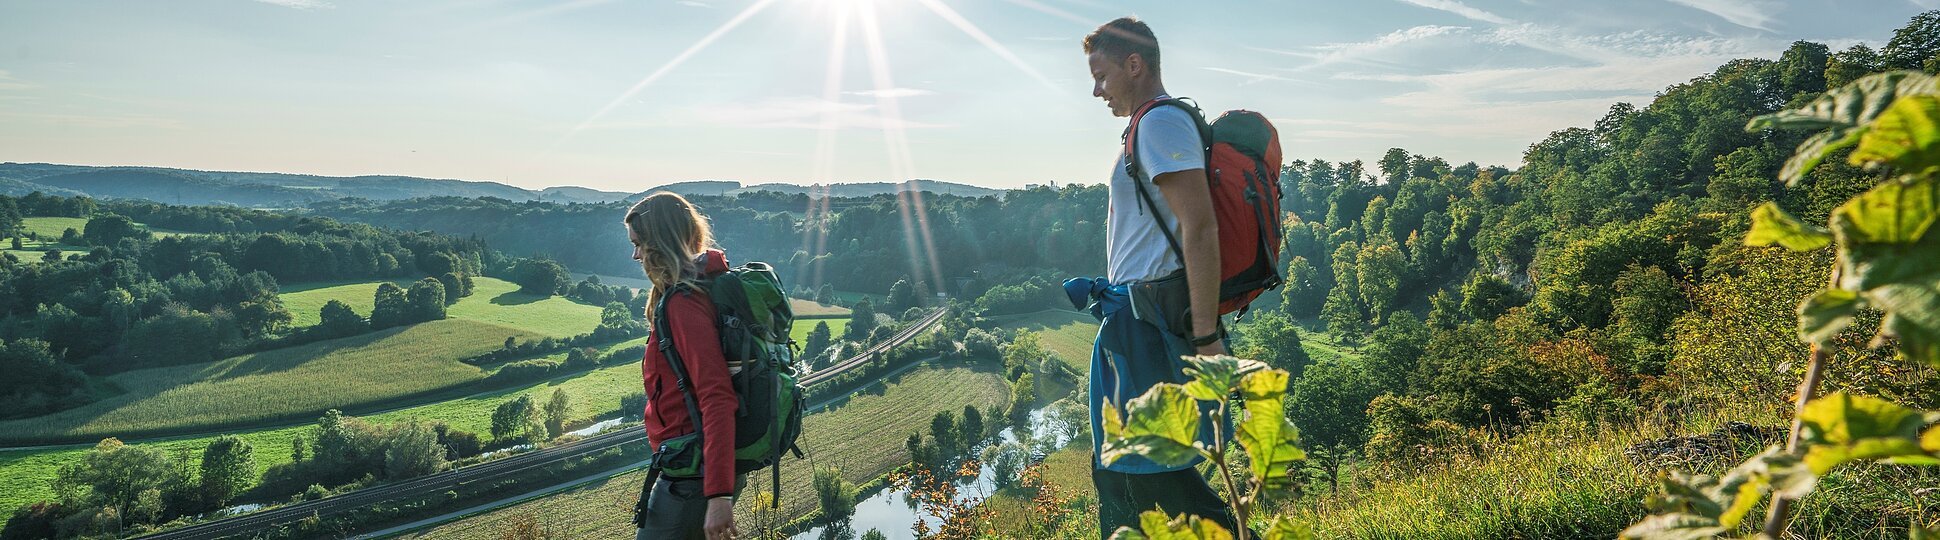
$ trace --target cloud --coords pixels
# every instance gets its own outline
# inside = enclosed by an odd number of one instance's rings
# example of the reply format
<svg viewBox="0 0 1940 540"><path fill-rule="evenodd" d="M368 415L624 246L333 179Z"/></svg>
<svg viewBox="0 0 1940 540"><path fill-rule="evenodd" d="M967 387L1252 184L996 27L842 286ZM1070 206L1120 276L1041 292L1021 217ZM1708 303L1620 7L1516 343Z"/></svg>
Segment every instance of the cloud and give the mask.
<svg viewBox="0 0 1940 540"><path fill-rule="evenodd" d="M0 91L17 90L23 90L34 86L14 78L9 71L4 70L0 70Z"/></svg>
<svg viewBox="0 0 1940 540"><path fill-rule="evenodd" d="M1768 32L1774 32L1770 25L1774 18L1774 13L1783 6L1779 3L1762 0L1667 0L1670 2L1706 12L1724 19L1736 25Z"/></svg>
<svg viewBox="0 0 1940 540"><path fill-rule="evenodd" d="M711 8L712 6L708 3L696 0L681 0L677 2L677 4L690 7L705 8Z"/></svg>
<svg viewBox="0 0 1940 540"><path fill-rule="evenodd" d="M302 10L308 10L333 7L335 6L326 0L254 0L258 2Z"/></svg>
<svg viewBox="0 0 1940 540"><path fill-rule="evenodd" d="M1423 25L1394 31L1367 41L1330 43L1315 46L1306 51L1296 51L1256 48L1261 51L1313 59L1313 63L1293 69L1299 71L1321 67L1337 63L1386 64L1366 57L1407 44L1443 36L1467 34L1472 28L1461 26Z"/></svg>
<svg viewBox="0 0 1940 540"><path fill-rule="evenodd" d="M912 121L906 118L892 118L884 116L874 104L845 103L810 97L768 98L750 103L720 103L703 105L686 109L683 125L764 129L858 129L865 130L942 128L946 125Z"/></svg>
<svg viewBox="0 0 1940 540"><path fill-rule="evenodd" d="M903 98L933 95L936 93L928 90L909 88L899 88L894 88L858 91L853 91L845 92L843 94L867 97L886 98Z"/></svg>
<svg viewBox="0 0 1940 540"><path fill-rule="evenodd" d="M1239 76L1247 78L1246 84L1250 84L1268 80L1298 83L1308 85L1314 85L1318 84L1311 81L1296 79L1275 75L1251 72L1234 69L1218 67L1202 67L1202 69L1209 71Z"/></svg>
<svg viewBox="0 0 1940 540"><path fill-rule="evenodd" d="M1496 24L1512 24L1514 21L1477 8L1472 7L1455 0L1399 0L1406 3L1426 8L1449 12L1469 19Z"/></svg>

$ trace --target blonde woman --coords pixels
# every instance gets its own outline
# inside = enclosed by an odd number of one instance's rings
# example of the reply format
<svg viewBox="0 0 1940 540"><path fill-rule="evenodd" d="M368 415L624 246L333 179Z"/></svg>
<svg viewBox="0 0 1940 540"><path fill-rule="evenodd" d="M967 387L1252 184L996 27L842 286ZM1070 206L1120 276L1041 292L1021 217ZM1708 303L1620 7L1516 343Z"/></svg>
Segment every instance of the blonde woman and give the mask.
<svg viewBox="0 0 1940 540"><path fill-rule="evenodd" d="M669 441L699 433L700 473L698 477L661 476L644 489L637 511L638 539L732 539L738 534L733 521L733 499L745 482L735 471L734 441L737 401L715 323L716 310L698 281L729 270L723 251L715 249L707 219L691 203L675 193L656 193L631 206L624 219L634 256L653 285L647 315L654 328L642 365L647 403L644 410L645 430L658 459ZM673 347L690 384L684 389L661 347Z"/></svg>

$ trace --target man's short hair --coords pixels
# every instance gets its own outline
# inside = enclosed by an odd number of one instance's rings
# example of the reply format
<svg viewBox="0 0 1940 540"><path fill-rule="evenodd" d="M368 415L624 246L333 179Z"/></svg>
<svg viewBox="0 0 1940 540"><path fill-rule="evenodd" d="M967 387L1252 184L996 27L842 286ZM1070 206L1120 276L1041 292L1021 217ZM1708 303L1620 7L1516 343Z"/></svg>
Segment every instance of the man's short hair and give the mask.
<svg viewBox="0 0 1940 540"><path fill-rule="evenodd" d="M1128 16L1113 20L1102 25L1084 38L1082 45L1086 54L1101 53L1109 60L1121 64L1132 54L1140 55L1149 69L1158 73L1160 65L1160 52L1157 40L1149 26L1136 18Z"/></svg>

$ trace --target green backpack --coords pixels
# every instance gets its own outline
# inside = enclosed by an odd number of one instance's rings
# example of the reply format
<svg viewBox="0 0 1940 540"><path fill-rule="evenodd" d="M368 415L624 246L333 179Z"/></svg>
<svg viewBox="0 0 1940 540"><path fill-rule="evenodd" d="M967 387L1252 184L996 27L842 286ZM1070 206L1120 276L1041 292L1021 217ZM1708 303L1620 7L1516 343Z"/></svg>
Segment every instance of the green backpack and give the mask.
<svg viewBox="0 0 1940 540"><path fill-rule="evenodd" d="M779 493L779 461L784 451L803 457L797 442L801 432L804 389L798 384L791 333L794 316L783 286L770 265L752 261L700 282L717 313L716 323L725 357L731 366L739 364L739 371L732 374L732 386L740 403L736 414L735 453L737 475L772 466L777 508ZM671 366L696 432L664 441L653 454L645 486L636 509L636 522L643 514L652 488L660 473L678 477L700 477L702 469L702 422L689 377L671 338L665 300L683 292L698 293L681 284L669 291L655 308L655 343Z"/></svg>

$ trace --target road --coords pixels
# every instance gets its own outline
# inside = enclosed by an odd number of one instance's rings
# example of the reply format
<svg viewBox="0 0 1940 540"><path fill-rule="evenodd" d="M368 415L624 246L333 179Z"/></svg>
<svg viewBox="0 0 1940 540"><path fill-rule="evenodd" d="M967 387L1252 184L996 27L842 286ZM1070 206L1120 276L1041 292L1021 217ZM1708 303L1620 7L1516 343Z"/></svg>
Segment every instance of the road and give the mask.
<svg viewBox="0 0 1940 540"><path fill-rule="evenodd" d="M645 441L645 432L641 429L622 429L565 444L395 483L358 490L343 494L188 526L139 537L143 539L164 540L216 539L245 534L300 520L314 515L321 516L369 506L386 501L441 492L474 483L488 482L530 470L593 454L626 444ZM894 335L888 340L830 368L810 375L801 381L804 386L820 383L864 364L890 348L903 344L939 321L948 311L939 309Z"/></svg>

